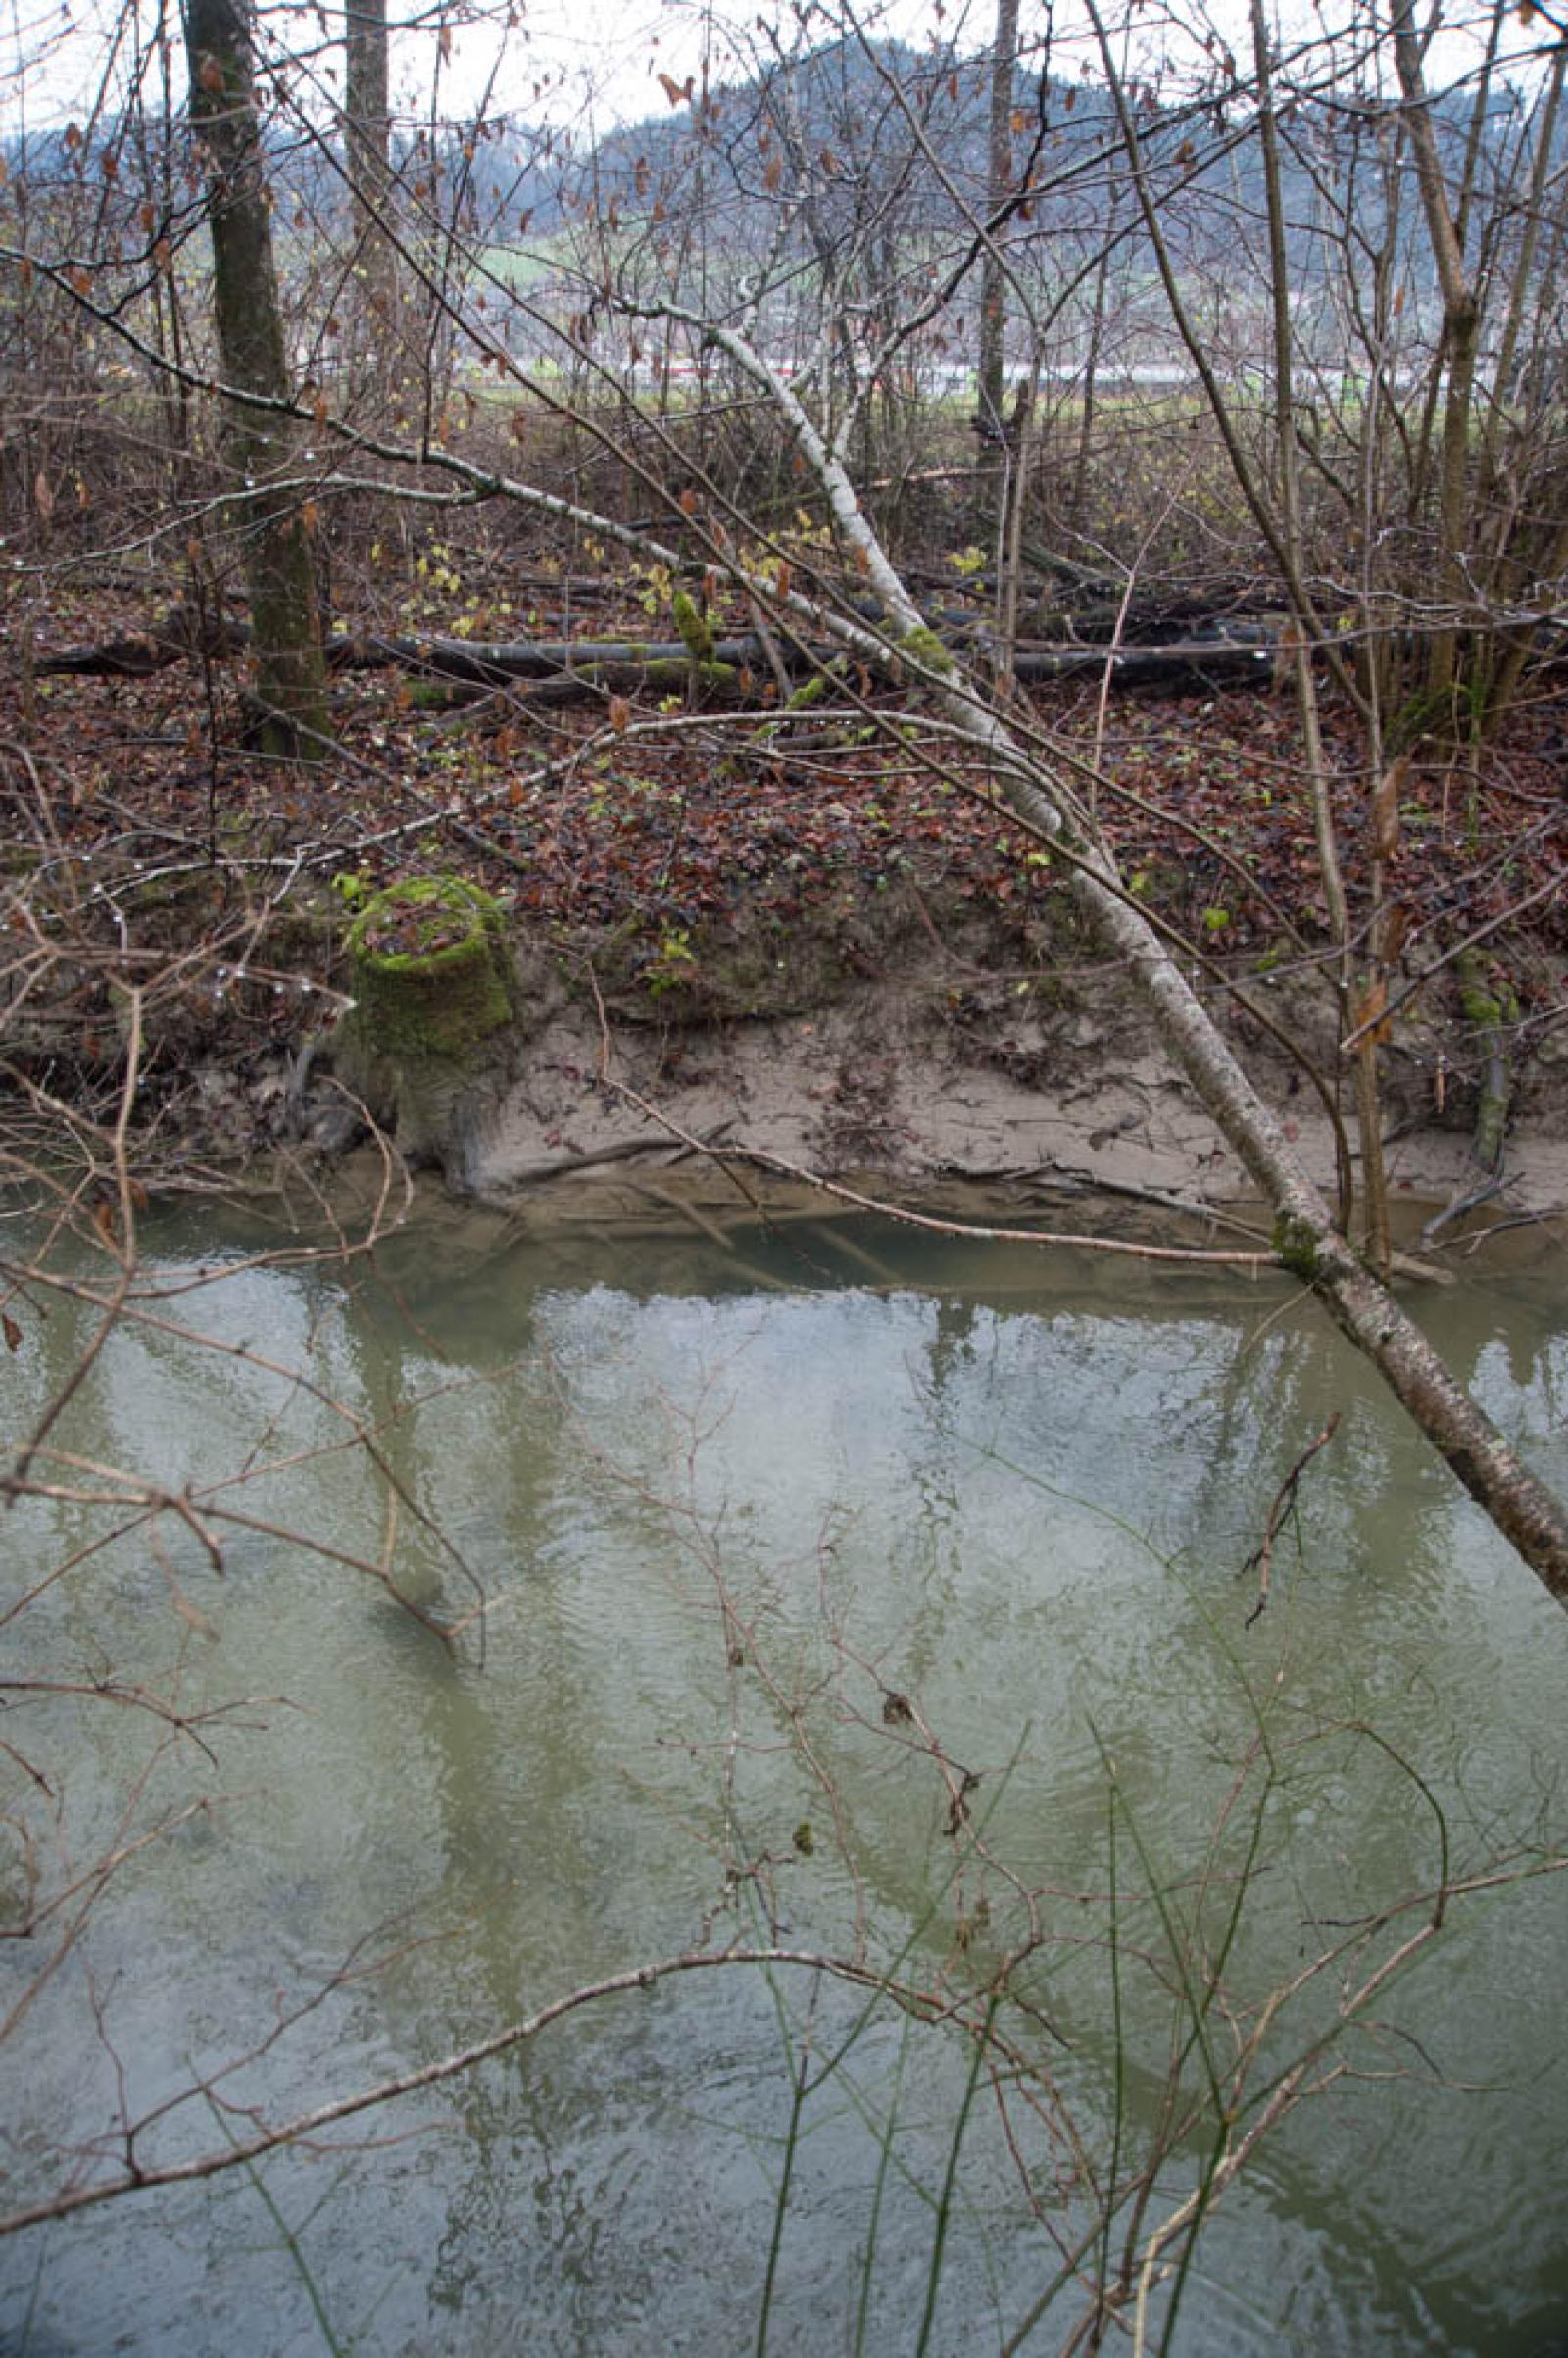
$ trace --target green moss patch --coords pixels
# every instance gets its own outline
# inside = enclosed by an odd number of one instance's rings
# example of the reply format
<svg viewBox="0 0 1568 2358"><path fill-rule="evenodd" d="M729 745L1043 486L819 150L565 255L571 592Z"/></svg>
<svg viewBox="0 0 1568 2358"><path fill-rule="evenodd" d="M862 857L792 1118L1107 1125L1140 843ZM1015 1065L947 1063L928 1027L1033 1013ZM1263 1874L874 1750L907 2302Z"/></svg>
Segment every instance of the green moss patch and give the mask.
<svg viewBox="0 0 1568 2358"><path fill-rule="evenodd" d="M1271 1237L1273 1249L1281 1264L1304 1284L1311 1285L1316 1279L1319 1263L1318 1240L1309 1222L1281 1211L1274 1221Z"/></svg>
<svg viewBox="0 0 1568 2358"><path fill-rule="evenodd" d="M463 878L449 874L402 881L373 896L356 917L347 939L356 998L356 1025L367 1046L378 1056L462 1060L512 1019L514 1011L498 904L485 891Z"/></svg>

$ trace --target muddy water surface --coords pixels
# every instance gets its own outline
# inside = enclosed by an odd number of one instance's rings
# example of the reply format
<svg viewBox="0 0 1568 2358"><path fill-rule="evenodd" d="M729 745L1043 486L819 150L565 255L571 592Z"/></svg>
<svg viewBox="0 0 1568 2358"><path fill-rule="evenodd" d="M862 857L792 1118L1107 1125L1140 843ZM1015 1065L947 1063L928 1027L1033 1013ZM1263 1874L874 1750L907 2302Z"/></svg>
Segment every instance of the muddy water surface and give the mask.
<svg viewBox="0 0 1568 2358"><path fill-rule="evenodd" d="M254 1265L256 1236L209 1217L150 1223L141 1316L113 1334L52 1439L78 1458L190 1495L190 1517L113 1506L107 1473L56 1466L75 1499L22 1504L7 1521L6 1602L64 1566L5 1626L6 1673L73 1691L15 1690L5 1719L7 1915L38 1927L0 1949L6 2209L124 2166L128 2117L142 2167L217 2152L254 2128L440 2058L603 1976L734 1941L860 1960L940 2007L1005 1980L985 2052L964 2030L805 1968L709 1970L597 2001L499 2058L268 2161L30 2229L0 2243L0 2348L53 2353L976 2351L1063 2346L1097 2270L1115 2275L1290 2085L1304 2098L1253 2152L1181 2269L1150 2276L1146 2345L1192 2353L1520 2352L1568 2346L1563 1947L1568 1883L1534 1870L1568 1840L1568 1626L1320 1321L1276 1285L795 1222L711 1248L688 1232L521 1237L432 1214L361 1267ZM1418 1305L1459 1370L1557 1485L1568 1488L1568 1291L1527 1253ZM94 1316L57 1302L6 1370L12 1433L74 1366ZM1282 1479L1339 1412L1273 1549L1265 1611L1253 1555ZM1341 2005L1429 1920L1446 1878L1446 1926L1347 2027ZM1237 2109L1225 2146L1210 2092Z"/></svg>

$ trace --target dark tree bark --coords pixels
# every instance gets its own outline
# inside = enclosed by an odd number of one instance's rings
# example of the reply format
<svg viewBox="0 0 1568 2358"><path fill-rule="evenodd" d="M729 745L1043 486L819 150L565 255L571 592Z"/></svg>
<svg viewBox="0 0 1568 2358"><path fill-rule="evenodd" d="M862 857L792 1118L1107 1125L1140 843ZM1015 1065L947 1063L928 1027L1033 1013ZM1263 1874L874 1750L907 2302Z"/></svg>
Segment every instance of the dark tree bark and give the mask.
<svg viewBox="0 0 1568 2358"><path fill-rule="evenodd" d="M345 11L346 74L343 119L344 160L353 206L360 342L373 376L385 380L395 349L396 255L391 233L392 174L388 26L386 0L347 0Z"/></svg>
<svg viewBox="0 0 1568 2358"><path fill-rule="evenodd" d="M319 754L327 733L325 674L313 554L297 490L288 483L297 443L292 423L278 411L238 397L252 392L268 403L285 402L291 394L252 67L251 29L245 0L182 0L191 86L190 116L206 157L209 221L214 255L214 306L221 377L235 393L228 406L227 444L250 600L257 691L267 713L261 734L267 750L298 758Z"/></svg>

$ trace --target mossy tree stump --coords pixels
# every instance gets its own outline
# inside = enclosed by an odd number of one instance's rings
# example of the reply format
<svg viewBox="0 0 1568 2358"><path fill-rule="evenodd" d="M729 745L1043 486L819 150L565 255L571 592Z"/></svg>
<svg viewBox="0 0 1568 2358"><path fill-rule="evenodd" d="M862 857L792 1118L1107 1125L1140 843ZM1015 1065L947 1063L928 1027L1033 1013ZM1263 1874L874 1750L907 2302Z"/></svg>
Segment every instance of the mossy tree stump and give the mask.
<svg viewBox="0 0 1568 2358"><path fill-rule="evenodd" d="M399 1148L413 1160L437 1160L452 1177L460 1177L469 1158L474 1129L519 1014L517 990L497 902L479 887L457 875L445 874L398 882L369 899L355 917L347 940L356 1005L339 1034L339 1059L379 1117L391 1121Z"/></svg>

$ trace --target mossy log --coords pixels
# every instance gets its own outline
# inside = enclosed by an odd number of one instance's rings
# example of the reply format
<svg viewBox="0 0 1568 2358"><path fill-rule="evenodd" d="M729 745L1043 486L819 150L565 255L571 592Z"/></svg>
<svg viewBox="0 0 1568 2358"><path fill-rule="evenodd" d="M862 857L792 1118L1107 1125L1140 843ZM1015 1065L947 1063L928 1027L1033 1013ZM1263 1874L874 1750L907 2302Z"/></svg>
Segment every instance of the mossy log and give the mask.
<svg viewBox="0 0 1568 2358"><path fill-rule="evenodd" d="M465 1181L478 1125L517 1029L521 1008L500 907L486 892L463 877L445 874L402 881L373 896L357 914L347 938L356 1004L334 1042L334 1060L380 1119L390 1124L399 1150L413 1161L435 1161L459 1185Z"/></svg>
<svg viewBox="0 0 1568 2358"><path fill-rule="evenodd" d="M374 1053L391 1057L465 1058L511 1019L512 1002L496 902L479 887L459 876L445 874L403 881L372 897L356 916L348 938L359 1024Z"/></svg>
<svg viewBox="0 0 1568 2358"><path fill-rule="evenodd" d="M1473 1030L1481 1058L1476 1119L1472 1140L1472 1157L1482 1169L1494 1174L1502 1163L1512 1093L1507 1038L1519 1015L1517 996L1505 982L1494 984L1480 956L1469 950L1460 957L1457 967L1462 1012Z"/></svg>
<svg viewBox="0 0 1568 2358"><path fill-rule="evenodd" d="M368 633L332 636L325 649L329 670L341 673L392 667L422 683L444 682L492 689L533 682L530 702L552 704L612 694L659 696L695 690L699 702L728 704L757 699L773 674L769 649L758 633L718 637L691 605L692 636L663 641L554 640L500 642ZM1219 624L1211 632L1151 645L1018 644L1008 665L1014 681L1025 686L1080 677L1108 677L1111 689L1267 687L1272 679L1271 637L1257 626ZM36 673L143 675L188 656L199 643L193 627L168 616L151 630L100 643L37 654ZM842 662L842 651L827 641L803 646L781 638L773 650L788 671L807 676ZM949 642L974 638L975 630L946 626L903 642L908 654L940 669L949 657ZM249 644L249 631L241 623L226 623L200 642L210 656L238 653ZM906 684L906 671L892 650L882 669L899 684Z"/></svg>

